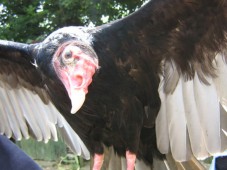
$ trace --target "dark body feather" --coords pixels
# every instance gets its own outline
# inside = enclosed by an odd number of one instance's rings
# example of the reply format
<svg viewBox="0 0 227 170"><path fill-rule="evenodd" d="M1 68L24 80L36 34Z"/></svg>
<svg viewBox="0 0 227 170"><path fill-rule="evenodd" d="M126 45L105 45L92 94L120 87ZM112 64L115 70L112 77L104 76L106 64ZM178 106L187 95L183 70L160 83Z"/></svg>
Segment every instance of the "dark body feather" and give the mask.
<svg viewBox="0 0 227 170"><path fill-rule="evenodd" d="M129 150L137 154L138 158L152 164L152 157L156 156L160 158L164 158L157 149L155 131L155 119L160 108L161 103L158 92L160 80L159 75L163 74L163 61L168 61L176 63L178 75L182 76L186 79L191 79L197 72L200 79L203 83L208 84L204 75L214 77L215 75L212 65L212 61L217 53L226 53L227 9L227 4L226 0L152 0L139 10L126 18L101 26L94 28L76 28L82 32L76 36L64 31L54 33L43 42L37 45L32 51L36 51L37 56L34 57L37 63L39 71L43 74L42 81L54 104L81 138L92 154L97 153L103 153L103 146L113 146L117 153L124 156L126 151ZM71 40L83 41L84 39L93 47L98 57L100 69L94 75L92 84L89 87L85 102L81 109L74 115L70 114L70 100L63 86L54 71L51 61L55 51L63 42ZM174 82L179 80L173 80L167 76L165 79L167 85L166 92L171 92L174 88Z"/></svg>

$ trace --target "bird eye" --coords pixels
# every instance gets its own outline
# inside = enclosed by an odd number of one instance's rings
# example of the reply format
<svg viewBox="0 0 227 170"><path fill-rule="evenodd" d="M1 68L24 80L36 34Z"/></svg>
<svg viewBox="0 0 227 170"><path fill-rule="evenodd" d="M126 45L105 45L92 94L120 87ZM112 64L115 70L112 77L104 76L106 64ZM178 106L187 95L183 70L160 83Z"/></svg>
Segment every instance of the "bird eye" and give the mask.
<svg viewBox="0 0 227 170"><path fill-rule="evenodd" d="M69 63L73 62L74 58L73 57L72 51L70 50L65 50L67 51L63 52L62 57L63 62L67 64L68 63Z"/></svg>
<svg viewBox="0 0 227 170"><path fill-rule="evenodd" d="M67 53L66 51L64 55L66 59L68 59L72 57L72 52L71 51L67 51Z"/></svg>

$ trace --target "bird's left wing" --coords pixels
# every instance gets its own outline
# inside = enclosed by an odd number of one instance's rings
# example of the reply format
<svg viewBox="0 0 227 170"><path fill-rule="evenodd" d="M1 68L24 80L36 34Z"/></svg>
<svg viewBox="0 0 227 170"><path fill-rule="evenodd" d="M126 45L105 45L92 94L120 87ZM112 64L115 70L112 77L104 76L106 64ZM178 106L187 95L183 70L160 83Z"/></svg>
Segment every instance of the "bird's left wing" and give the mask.
<svg viewBox="0 0 227 170"><path fill-rule="evenodd" d="M89 159L90 155L87 149L79 137L59 112L53 105L45 89L45 83L42 74L38 71L33 52L37 46L7 41L0 41L0 133L5 135L8 137L12 137L19 141L23 138L27 139L31 136L36 138L39 141L48 142L49 139L58 140L57 133L57 127L61 135L64 139L67 145L76 153L83 156L84 158Z"/></svg>
<svg viewBox="0 0 227 170"><path fill-rule="evenodd" d="M159 92L162 103L156 122L157 145L161 152L166 154L171 150L174 160L183 161L190 159L192 155L199 159L203 159L209 157L209 156L218 154L224 151L227 147L227 141L226 134L227 128L226 124L227 118L227 93L226 89L227 85L227 81L226 77L227 73L226 56L223 54L217 54L213 61L213 69L214 67L216 76L213 77L204 75L207 85L199 78L197 71L191 80L186 80L183 76L178 74L175 63L171 62L165 61L163 75L161 76L162 80L159 87Z"/></svg>

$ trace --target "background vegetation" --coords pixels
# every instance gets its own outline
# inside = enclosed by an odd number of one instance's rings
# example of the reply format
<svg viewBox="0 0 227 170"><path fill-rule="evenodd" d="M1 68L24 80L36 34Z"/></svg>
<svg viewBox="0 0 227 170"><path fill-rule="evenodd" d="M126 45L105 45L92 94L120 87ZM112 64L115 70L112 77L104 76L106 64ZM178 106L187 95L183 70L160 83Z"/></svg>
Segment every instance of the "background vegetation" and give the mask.
<svg viewBox="0 0 227 170"><path fill-rule="evenodd" d="M4 39L17 41L24 42L29 42L38 41L47 35L54 30L61 27L72 25L76 26L87 25L99 25L109 21L121 18L126 15L134 11L143 4L147 0L15 0L11 1L7 0L1 0L0 5L0 39Z"/></svg>

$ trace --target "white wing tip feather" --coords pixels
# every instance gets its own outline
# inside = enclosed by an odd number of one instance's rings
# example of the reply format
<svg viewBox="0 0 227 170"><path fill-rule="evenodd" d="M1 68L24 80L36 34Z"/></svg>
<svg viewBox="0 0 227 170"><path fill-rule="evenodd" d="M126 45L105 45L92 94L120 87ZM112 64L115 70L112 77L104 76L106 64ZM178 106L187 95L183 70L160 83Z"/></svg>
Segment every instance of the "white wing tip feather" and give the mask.
<svg viewBox="0 0 227 170"><path fill-rule="evenodd" d="M211 85L209 86L203 84L196 75L193 80L188 80L186 83L183 77L179 77L180 81L176 81L176 76L172 75L167 79L168 83L171 83L171 79L175 79L173 81L177 83L175 89L173 89L173 93L166 94L163 92L168 92L164 88L168 86L163 86L163 80L165 81L165 74L164 79L161 75L161 80L159 88L159 94L163 105L168 106L168 100L169 96L176 95L175 92L182 93L186 93L181 96L179 93L178 97L180 97L176 102L176 98L173 105L169 108L174 110L171 118L170 110L166 107L166 113L160 116L160 111L156 121L156 126L158 126L159 132L163 132L162 133L161 137L157 135L157 142L162 142L162 144L158 143L157 145L162 153L168 151L163 148L168 148L167 143L164 144L161 140L163 137L162 135L168 135L170 142L170 149L172 152L174 158L178 161L186 161L191 157L187 153L193 152L191 153L198 159L204 159L211 155L215 155L220 154L221 150L222 142L220 134L221 130L227 137L227 133L226 129L220 129L220 119L221 121L219 103L218 96L225 111L227 111L227 93L226 89L227 85L227 66L222 59L220 65L220 59L217 63L221 66L219 70L217 79L208 77L207 78ZM180 123L182 124L182 121L174 121L174 125L171 120L176 118L173 118L177 109L178 111L179 101L184 101L183 109L181 111L185 116L185 123L188 135L188 139L186 140L191 146L177 152L176 143L175 143L178 139L186 138L185 133L182 137L179 133L175 134L174 132L175 131L173 127ZM166 114L169 127L173 130L167 130L166 134L160 127L161 122L165 121L162 116ZM178 90L178 86L182 86L182 92ZM173 109L175 105L177 108ZM179 117L180 113L176 116ZM184 118L183 114L181 118ZM176 136L170 136L174 134ZM182 152L187 152L185 153L179 153ZM172 72L174 74L178 73ZM197 112L194 114L195 110ZM171 89L168 91L171 92ZM163 98L163 94L165 95ZM166 129L165 127L162 128Z"/></svg>
<svg viewBox="0 0 227 170"><path fill-rule="evenodd" d="M64 116L60 115L59 116L58 120L61 125L64 125L60 127L59 130L60 131L62 136L66 143L70 148L70 149L78 155L83 157L84 159L89 160L90 158L90 153L86 147L83 142L80 138L71 127L68 123L63 117Z"/></svg>
<svg viewBox="0 0 227 170"><path fill-rule="evenodd" d="M58 138L56 126L60 126L63 131L63 135L73 151L77 154L82 156L86 159L90 159L90 154L83 142L71 127L53 105L49 102L47 107L38 96L38 95L22 87L13 89L7 86L4 82L0 80L0 101L6 102L5 97L7 97L7 107L0 107L0 112L4 113L0 115L0 128L1 134L5 134L8 138L15 137L16 140L21 140L23 136L27 140L29 137L29 127L32 132L30 135L36 138L37 141L42 141L46 144L51 138L56 142ZM11 122L16 122L14 121L18 122L15 125ZM12 105L11 100L16 104ZM8 109L7 114L3 114L7 112L4 111ZM16 111L18 112L13 112L12 110ZM0 74L1 78L3 76Z"/></svg>
<svg viewBox="0 0 227 170"><path fill-rule="evenodd" d="M227 138L227 133L223 128L222 131L226 136Z"/></svg>

